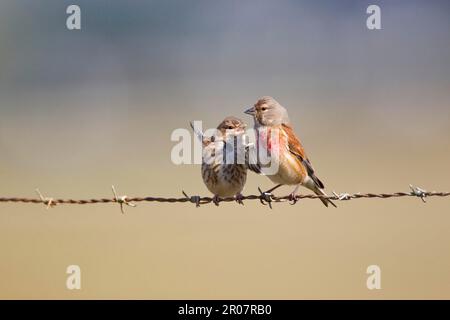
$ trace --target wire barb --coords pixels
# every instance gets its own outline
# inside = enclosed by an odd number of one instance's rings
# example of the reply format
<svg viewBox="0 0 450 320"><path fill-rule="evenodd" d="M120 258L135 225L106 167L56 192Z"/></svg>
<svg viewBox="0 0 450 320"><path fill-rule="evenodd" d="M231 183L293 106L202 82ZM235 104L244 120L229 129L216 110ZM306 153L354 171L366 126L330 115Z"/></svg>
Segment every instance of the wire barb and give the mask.
<svg viewBox="0 0 450 320"><path fill-rule="evenodd" d="M115 201L115 202L119 203L122 214L125 214L123 206L124 204L128 206L135 207L136 207L136 204L133 203L128 201L128 197L126 195L122 196L118 196L115 189L114 185L112 185L112 190L114 195Z"/></svg>
<svg viewBox="0 0 450 320"><path fill-rule="evenodd" d="M183 189L182 192L186 199L190 202L195 204L197 208L201 206L200 205L201 197L199 196L193 196L189 197L185 192Z"/></svg>
<svg viewBox="0 0 450 320"><path fill-rule="evenodd" d="M415 196L420 197L423 202L426 203L425 197L427 197L428 193L427 191L419 187L415 186L414 186L410 184L409 186L412 191L411 190L411 194Z"/></svg>
<svg viewBox="0 0 450 320"><path fill-rule="evenodd" d="M350 194L348 193L342 193L338 194L334 191L332 192L333 194L336 198L335 200L341 200L339 201L347 200L351 200L352 198ZM359 194L358 192L357 194Z"/></svg>
<svg viewBox="0 0 450 320"><path fill-rule="evenodd" d="M263 192L259 186L258 189L259 193L260 191L259 201L260 199L261 204L266 205L268 204L270 208L271 209L272 209L272 205L273 197L272 193L268 192Z"/></svg>
<svg viewBox="0 0 450 320"><path fill-rule="evenodd" d="M52 207L56 205L53 198L49 197L44 197L38 188L35 189L35 190L39 197L41 201L46 207L47 210Z"/></svg>
<svg viewBox="0 0 450 320"><path fill-rule="evenodd" d="M21 203L44 204L49 208L54 206L63 204L82 205L105 203L119 203L123 214L124 212L123 204L134 207L136 202L177 203L184 203L189 202L193 203L198 207L202 204L214 203L213 197L189 196L182 190L184 197L177 198L175 197L158 197L152 196L127 198L127 196L118 196L113 185L112 187L114 198L69 199L59 199L44 197L37 188L35 192L39 195L39 199L33 198L7 197L0 197L0 203ZM425 198L434 197L450 197L450 192L437 192L435 191L429 192L421 188L410 185L411 191L407 192L381 193L337 193L333 191L333 194L329 196L312 194L301 194L295 195L295 200L310 199L325 199L345 201L360 199L382 199L406 197L419 197L423 202L427 202ZM236 202L240 204L245 201L257 201L272 208L272 203L293 202L293 195L279 196L272 195L273 188L265 192L258 188L259 194L242 195L231 197L220 198L216 199L216 203L225 202Z"/></svg>

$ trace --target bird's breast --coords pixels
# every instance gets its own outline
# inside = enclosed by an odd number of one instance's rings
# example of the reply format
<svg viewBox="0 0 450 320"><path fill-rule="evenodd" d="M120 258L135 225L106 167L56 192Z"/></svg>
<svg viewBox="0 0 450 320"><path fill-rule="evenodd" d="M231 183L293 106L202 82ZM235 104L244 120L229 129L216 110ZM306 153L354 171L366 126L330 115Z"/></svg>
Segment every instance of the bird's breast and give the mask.
<svg viewBox="0 0 450 320"><path fill-rule="evenodd" d="M247 173L244 165L232 164L204 164L202 166L202 178L209 191L218 196L225 197L233 196L241 192L245 184Z"/></svg>
<svg viewBox="0 0 450 320"><path fill-rule="evenodd" d="M274 183L281 184L294 185L302 183L304 176L304 169L298 158L289 151L286 138L283 134L275 135L274 132L270 132L270 130L266 130L261 136L260 134L259 146L262 152L268 151L270 156L270 165L272 170L277 170L272 174L268 174L268 176Z"/></svg>

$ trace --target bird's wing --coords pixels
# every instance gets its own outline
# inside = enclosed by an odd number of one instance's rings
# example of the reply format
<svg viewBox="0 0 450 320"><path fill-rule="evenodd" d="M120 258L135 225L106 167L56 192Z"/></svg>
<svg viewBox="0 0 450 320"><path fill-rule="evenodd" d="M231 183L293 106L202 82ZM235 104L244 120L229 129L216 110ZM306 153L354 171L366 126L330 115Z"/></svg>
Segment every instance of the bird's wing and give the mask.
<svg viewBox="0 0 450 320"><path fill-rule="evenodd" d="M190 125L194 133L201 142L205 141L204 140L204 136L203 132L200 131L195 128L193 123L191 120Z"/></svg>
<svg viewBox="0 0 450 320"><path fill-rule="evenodd" d="M203 132L200 131L195 128L192 121L191 120L190 125L194 133L197 137L202 143L203 147L207 146L208 145L213 142L215 141L214 136L212 137L206 137Z"/></svg>
<svg viewBox="0 0 450 320"><path fill-rule="evenodd" d="M323 189L324 185L321 181L315 174L314 168L311 163L307 157L304 149L301 143L297 137L292 127L287 124L282 124L282 128L285 133L287 138L287 144L289 153L290 152L298 158L300 162L305 168L308 175L314 182L319 188Z"/></svg>
<svg viewBox="0 0 450 320"><path fill-rule="evenodd" d="M252 171L258 174L261 174L261 167L259 163L258 164L257 154L257 150L254 144L247 144L245 148L245 159L247 168Z"/></svg>

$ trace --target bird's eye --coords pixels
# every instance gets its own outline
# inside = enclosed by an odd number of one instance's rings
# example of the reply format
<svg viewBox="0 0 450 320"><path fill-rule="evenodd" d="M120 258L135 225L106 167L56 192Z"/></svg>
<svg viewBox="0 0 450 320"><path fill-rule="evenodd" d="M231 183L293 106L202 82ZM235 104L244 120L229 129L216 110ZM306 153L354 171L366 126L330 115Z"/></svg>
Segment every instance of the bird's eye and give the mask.
<svg viewBox="0 0 450 320"><path fill-rule="evenodd" d="M262 107L261 109L262 111L266 111L267 109L267 107Z"/></svg>

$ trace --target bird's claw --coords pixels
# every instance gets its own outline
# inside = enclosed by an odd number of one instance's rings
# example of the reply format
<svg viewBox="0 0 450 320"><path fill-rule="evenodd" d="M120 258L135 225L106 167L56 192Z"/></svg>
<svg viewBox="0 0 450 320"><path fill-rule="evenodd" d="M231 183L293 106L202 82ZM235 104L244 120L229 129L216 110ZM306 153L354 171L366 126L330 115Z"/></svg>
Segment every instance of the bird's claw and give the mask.
<svg viewBox="0 0 450 320"><path fill-rule="evenodd" d="M235 201L239 204L244 205L243 199L244 199L243 195L240 193L239 193L235 195Z"/></svg>
<svg viewBox="0 0 450 320"><path fill-rule="evenodd" d="M212 202L217 206L219 206L220 199L218 195L216 195L212 198Z"/></svg>
<svg viewBox="0 0 450 320"><path fill-rule="evenodd" d="M290 205L295 205L298 201L299 200L296 195L297 194L292 193L290 194L289 195L288 200Z"/></svg>

